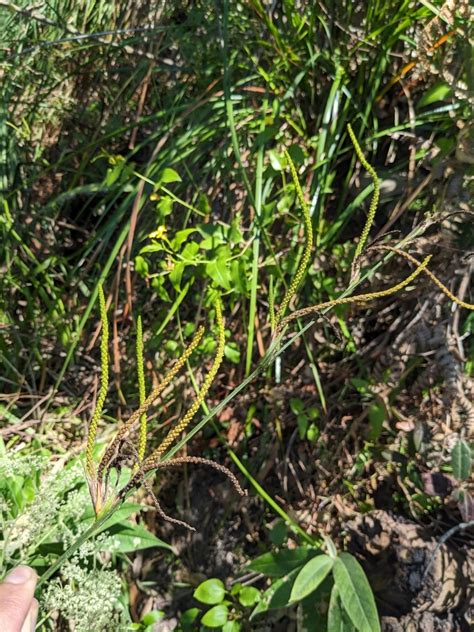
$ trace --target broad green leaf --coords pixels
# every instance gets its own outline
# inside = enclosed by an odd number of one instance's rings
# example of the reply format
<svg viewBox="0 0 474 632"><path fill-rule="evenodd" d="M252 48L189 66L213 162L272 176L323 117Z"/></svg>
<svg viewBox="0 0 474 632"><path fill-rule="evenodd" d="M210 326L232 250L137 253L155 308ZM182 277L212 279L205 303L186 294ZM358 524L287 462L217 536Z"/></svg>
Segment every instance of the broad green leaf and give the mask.
<svg viewBox="0 0 474 632"><path fill-rule="evenodd" d="M227 290L231 290L230 283L230 277L226 258L219 258L206 264L206 272L217 285Z"/></svg>
<svg viewBox="0 0 474 632"><path fill-rule="evenodd" d="M342 603L351 621L359 632L380 632L380 624L373 594L366 576L359 562L351 555L347 553L341 553L335 561L333 568L333 575L340 597Z"/></svg>
<svg viewBox="0 0 474 632"><path fill-rule="evenodd" d="M470 479L472 465L471 454L471 450L469 445L465 440L460 440L453 446L451 453L451 464L454 476L460 481Z"/></svg>
<svg viewBox="0 0 474 632"><path fill-rule="evenodd" d="M275 150L268 150L268 156L270 160L270 164L275 171L282 171L286 167L287 161L284 155L276 152Z"/></svg>
<svg viewBox="0 0 474 632"><path fill-rule="evenodd" d="M224 626L227 621L228 615L228 609L226 605L216 605L207 612L205 614L202 618L201 623L206 626L212 628L216 628Z"/></svg>
<svg viewBox="0 0 474 632"><path fill-rule="evenodd" d="M155 536L141 525L115 525L109 530L109 534L112 540L113 552L118 553L123 553L132 552L149 548L156 547L166 548L172 551L173 550L171 546Z"/></svg>
<svg viewBox="0 0 474 632"><path fill-rule="evenodd" d="M133 528L135 525L125 522L127 518L139 512L143 509L142 504L127 502L121 505L111 516L105 523L103 523L97 533L100 533L111 528L113 526L122 523L122 526L126 526L126 528ZM95 521L95 513L92 506L88 506L80 522L91 523Z"/></svg>
<svg viewBox="0 0 474 632"><path fill-rule="evenodd" d="M327 555L320 555L310 560L299 572L294 583L291 593L291 601L299 601L314 592L324 580L331 570L334 564L334 559Z"/></svg>
<svg viewBox="0 0 474 632"><path fill-rule="evenodd" d="M226 592L223 582L219 579L215 578L211 578L201 583L194 592L194 597L201 602L209 605L220 604L224 599Z"/></svg>
<svg viewBox="0 0 474 632"><path fill-rule="evenodd" d="M327 632L354 632L354 628L352 624L348 619L341 602L337 586L334 585L331 593L328 614Z"/></svg>
<svg viewBox="0 0 474 632"><path fill-rule="evenodd" d="M225 345L224 352L225 357L230 361L235 364L239 364L240 360L240 351L235 342L230 342Z"/></svg>
<svg viewBox="0 0 474 632"><path fill-rule="evenodd" d="M259 601L260 597L260 592L257 588L250 586L246 586L240 589L238 599L242 606L249 607L255 605Z"/></svg>
<svg viewBox="0 0 474 632"><path fill-rule="evenodd" d="M188 237L193 233L196 232L196 228L190 228L188 229L184 229L176 232L173 237L171 241L171 245L174 251L179 250L182 244L187 241Z"/></svg>
<svg viewBox="0 0 474 632"><path fill-rule="evenodd" d="M290 595L294 581L298 572L298 569L296 569L284 577L276 580L265 592L262 596L260 601L250 616L250 621L259 614L265 613L269 610L284 608L290 605Z"/></svg>
<svg viewBox="0 0 474 632"><path fill-rule="evenodd" d="M318 554L318 550L313 548L305 547L298 547L294 549L285 549L278 552L265 553L251 562L248 567L249 569L263 574L270 577L281 577L295 569L300 567L310 559L314 557Z"/></svg>
<svg viewBox="0 0 474 632"><path fill-rule="evenodd" d="M159 180L160 184L164 184L176 182L180 182L181 181L181 177L179 175L174 169L170 168L165 168L161 174Z"/></svg>

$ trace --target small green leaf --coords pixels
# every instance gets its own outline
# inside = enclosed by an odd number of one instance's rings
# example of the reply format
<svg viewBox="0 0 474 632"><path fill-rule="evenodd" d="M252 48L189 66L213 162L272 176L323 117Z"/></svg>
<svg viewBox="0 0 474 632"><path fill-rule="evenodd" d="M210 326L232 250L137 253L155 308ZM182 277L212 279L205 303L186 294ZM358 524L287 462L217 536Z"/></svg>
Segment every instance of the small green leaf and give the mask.
<svg viewBox="0 0 474 632"><path fill-rule="evenodd" d="M201 611L197 608L191 608L182 613L180 618L180 622L182 629L186 632L190 632L195 629L194 623L199 615Z"/></svg>
<svg viewBox="0 0 474 632"><path fill-rule="evenodd" d="M163 611L154 610L149 612L142 617L141 622L144 625L149 626L154 624L162 619L164 615Z"/></svg>
<svg viewBox="0 0 474 632"><path fill-rule="evenodd" d="M359 562L351 555L347 553L341 553L335 561L333 569L334 580L339 592L341 601L351 621L359 632L380 632L380 624L374 597L366 576Z"/></svg>
<svg viewBox="0 0 474 632"><path fill-rule="evenodd" d="M470 479L472 465L471 450L469 445L465 440L460 440L453 446L451 453L451 465L454 476L460 481Z"/></svg>
<svg viewBox="0 0 474 632"><path fill-rule="evenodd" d="M307 433L307 440L311 443L315 442L318 438L320 434L319 428L313 423L311 423L308 428Z"/></svg>
<svg viewBox="0 0 474 632"><path fill-rule="evenodd" d="M206 626L212 628L216 628L224 626L227 621L228 615L228 610L227 606L223 605L216 605L207 612L205 614L201 619L201 623Z"/></svg>
<svg viewBox="0 0 474 632"><path fill-rule="evenodd" d="M335 584L331 592L328 614L327 632L354 632L354 628L352 624L348 619L341 602L337 586Z"/></svg>
<svg viewBox="0 0 474 632"><path fill-rule="evenodd" d="M178 262L173 265L171 272L170 270L169 277L171 282L173 286L176 291L180 291L181 287L180 288L182 278L186 265L184 262Z"/></svg>
<svg viewBox="0 0 474 632"><path fill-rule="evenodd" d="M277 520L271 529L270 534L269 532L269 537L272 543L277 546L281 546L284 543L288 536L288 530L286 524L284 520Z"/></svg>
<svg viewBox="0 0 474 632"><path fill-rule="evenodd" d="M239 364L240 360L240 350L235 342L230 342L225 345L224 352L225 357L230 361L235 364Z"/></svg>
<svg viewBox="0 0 474 632"><path fill-rule="evenodd" d="M171 168L165 168L161 174L159 180L159 184L164 184L176 182L180 182L182 180L178 173L173 169Z"/></svg>
<svg viewBox="0 0 474 632"><path fill-rule="evenodd" d="M451 93L451 89L447 83L443 82L438 82L428 89L423 95L418 102L418 107L421 108L425 107L439 101L446 99Z"/></svg>
<svg viewBox="0 0 474 632"><path fill-rule="evenodd" d="M239 601L243 606L248 607L255 605L259 601L260 597L260 592L257 588L250 586L246 586L241 589L238 597Z"/></svg>
<svg viewBox="0 0 474 632"><path fill-rule="evenodd" d="M226 592L223 582L219 579L215 578L211 578L201 583L194 592L194 597L200 602L211 605L220 604L224 599Z"/></svg>
<svg viewBox="0 0 474 632"><path fill-rule="evenodd" d="M305 438L308 427L308 418L304 413L298 415L297 418L298 431L300 440L302 440Z"/></svg>
<svg viewBox="0 0 474 632"><path fill-rule="evenodd" d="M241 628L240 623L236 621L227 621L224 625L222 629L222 632L239 632Z"/></svg>
<svg viewBox="0 0 474 632"><path fill-rule="evenodd" d="M138 255L135 258L135 269L137 273L141 276L145 278L148 275L149 269L148 263L142 256Z"/></svg>
<svg viewBox="0 0 474 632"><path fill-rule="evenodd" d="M270 160L270 164L275 171L281 171L286 168L287 161L284 154L280 154L273 150L268 150L268 156Z"/></svg>
<svg viewBox="0 0 474 632"><path fill-rule="evenodd" d="M291 398L290 401L290 407L293 413L296 415L303 413L304 408L304 404L302 400L298 398Z"/></svg>
<svg viewBox="0 0 474 632"><path fill-rule="evenodd" d="M297 576L291 592L291 601L299 601L314 592L324 580L331 570L334 564L334 559L327 555L319 555L306 563Z"/></svg>
<svg viewBox="0 0 474 632"><path fill-rule="evenodd" d="M290 605L290 595L294 581L298 572L298 568L283 577L277 580L265 591L256 607L251 614L250 619L251 620L259 614L267 612L268 610L284 608Z"/></svg>
<svg viewBox="0 0 474 632"><path fill-rule="evenodd" d="M227 265L227 258L219 258L206 264L206 272L217 285L222 287L227 290L230 290L230 278L229 271Z"/></svg>
<svg viewBox="0 0 474 632"><path fill-rule="evenodd" d="M298 547L294 549L286 549L276 552L265 553L251 562L248 568L253 571L258 572L270 577L281 577L293 570L300 567L319 552L316 549L307 547Z"/></svg>

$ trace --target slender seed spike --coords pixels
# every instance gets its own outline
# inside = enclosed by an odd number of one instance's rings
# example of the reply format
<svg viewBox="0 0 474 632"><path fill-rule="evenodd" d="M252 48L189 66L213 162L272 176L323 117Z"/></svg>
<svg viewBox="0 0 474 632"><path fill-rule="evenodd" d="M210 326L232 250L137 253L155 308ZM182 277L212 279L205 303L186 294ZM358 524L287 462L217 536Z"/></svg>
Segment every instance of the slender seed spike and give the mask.
<svg viewBox="0 0 474 632"><path fill-rule="evenodd" d="M143 404L136 410L119 430L115 437L107 448L102 458L98 468L98 477L101 481L105 471L114 457L117 449L120 443L124 438L133 428L140 418L150 407L167 386L169 385L190 356L199 344L204 334L204 327L199 327L191 342L185 350L180 358L178 358L174 364L166 374L162 381L150 394L145 400Z"/></svg>
<svg viewBox="0 0 474 632"><path fill-rule="evenodd" d="M336 305L348 304L362 302L368 302L373 300L391 295L401 290L414 280L427 266L432 256L427 256L410 275L396 285L381 291L346 297L339 298L295 311L280 322L274 335L276 335L290 322L298 318L312 314L326 308L330 308Z"/></svg>
<svg viewBox="0 0 474 632"><path fill-rule="evenodd" d="M348 124L347 129L351 140L359 160L371 177L373 182L373 193L365 225L362 231L360 239L355 251L354 262L359 258L368 238L370 230L374 221L380 196L380 185L378 176L374 168L369 163L365 157L350 124Z"/></svg>
<svg viewBox="0 0 474 632"><path fill-rule="evenodd" d="M271 331L274 332L276 325L276 318L274 302L274 287L273 276L270 276L269 285L269 292L268 299L269 307L270 321Z"/></svg>
<svg viewBox="0 0 474 632"><path fill-rule="evenodd" d="M146 391L144 371L143 343L142 319L139 315L137 321L136 344L137 372L139 395L139 404L141 407L144 403L146 398ZM139 462L143 460L145 454L147 438L147 415L145 411L140 417L140 426L138 452L138 456Z"/></svg>
<svg viewBox="0 0 474 632"><path fill-rule="evenodd" d="M105 298L102 286L100 284L98 290L100 314L102 330L100 349L101 367L101 373L100 388L95 409L89 426L86 451L86 470L88 475L91 479L95 479L95 469L93 459L93 452L98 423L101 417L108 388L109 378L108 338L109 336L107 314Z"/></svg>
<svg viewBox="0 0 474 632"><path fill-rule="evenodd" d="M423 271L439 288L448 298L459 306L469 310L474 310L474 304L466 303L454 295L438 278L438 277L427 268L424 268ZM371 250L384 250L393 252L403 257L418 266L422 265L417 259L408 253L396 248L383 245L371 247Z"/></svg>
<svg viewBox="0 0 474 632"><path fill-rule="evenodd" d="M216 355L210 370L197 394L193 403L183 418L178 423L168 434L161 443L146 460L145 463L150 462L151 459L155 460L161 456L190 423L196 414L205 398L216 376L224 356L225 336L224 324L220 299L217 299L215 304L218 333L218 341Z"/></svg>
<svg viewBox="0 0 474 632"><path fill-rule="evenodd" d="M309 265L313 243L313 231L311 218L308 205L305 200L303 192L299 181L297 172L293 162L287 150L285 150L285 156L289 164L291 174L299 202L302 209L305 228L305 245L302 259L279 308L275 319L277 324L282 320L285 313L291 300L295 294Z"/></svg>

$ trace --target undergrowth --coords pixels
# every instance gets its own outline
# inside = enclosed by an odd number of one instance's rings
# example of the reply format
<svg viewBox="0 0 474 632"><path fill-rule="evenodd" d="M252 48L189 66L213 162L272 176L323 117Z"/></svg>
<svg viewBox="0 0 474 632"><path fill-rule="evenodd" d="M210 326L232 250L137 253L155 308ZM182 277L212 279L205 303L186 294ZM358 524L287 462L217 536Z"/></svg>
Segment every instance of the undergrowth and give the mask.
<svg viewBox="0 0 474 632"><path fill-rule="evenodd" d="M26 3L0 2L2 97L0 101L0 225L3 268L0 283L0 357L2 364L2 573L22 561L38 568L44 607L39 629L113 629L151 629L158 619L175 616L176 629L257 629L258 623L296 612L299 629L380 629L372 592L359 562L343 548L347 514L373 511L388 484L391 510L435 526L454 506L458 522L469 523L472 423L469 371L472 378L472 300L469 288L469 187L472 182L472 90L470 16L468 3L419 2L309 3L174 2L159 6L117 1ZM226 533L243 506L247 524L235 547L240 558L228 581L211 562L187 583L170 576L166 598L151 597L146 587L160 584L136 555L133 577L128 565L133 551L141 550L173 571L193 554L175 557L156 533L203 528L189 508L224 506ZM207 479L203 465L212 469L209 495L186 502L161 493L176 481L168 470L180 469L186 484ZM280 520L268 536L251 522L258 505L261 519ZM452 486L447 496L431 494L435 474ZM399 368L395 356L412 327L414 332ZM239 493L218 503L220 485ZM175 597L187 585L186 607Z"/></svg>

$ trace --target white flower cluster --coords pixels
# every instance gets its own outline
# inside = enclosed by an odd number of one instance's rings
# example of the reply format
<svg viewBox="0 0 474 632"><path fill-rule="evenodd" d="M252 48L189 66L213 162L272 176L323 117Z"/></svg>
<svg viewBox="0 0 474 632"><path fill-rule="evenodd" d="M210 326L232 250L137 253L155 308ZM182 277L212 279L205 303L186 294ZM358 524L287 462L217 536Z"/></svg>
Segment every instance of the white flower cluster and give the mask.
<svg viewBox="0 0 474 632"><path fill-rule="evenodd" d="M50 611L59 611L73 629L77 632L104 632L119 629L122 608L119 600L121 593L121 583L118 575L115 571L99 570L89 570L79 567L76 558L64 564L61 571L63 582L56 580L50 583L45 596L45 607Z"/></svg>
<svg viewBox="0 0 474 632"><path fill-rule="evenodd" d="M78 462L73 467L49 472L43 479L39 490L34 498L17 517L7 525L8 537L8 545L7 556L12 556L15 550L35 549L41 542L64 541L73 536L76 532L75 526L88 504L88 494L84 485L78 490L73 489L79 482L83 481L83 474L81 466ZM15 465L16 459L9 459L12 471L19 472L23 465L20 459L20 469ZM32 466L30 462L29 474ZM73 527L73 532L68 524Z"/></svg>
<svg viewBox="0 0 474 632"><path fill-rule="evenodd" d="M26 454L21 455L14 452L10 452L5 455L0 457L0 479L7 479L16 476L27 476L36 471L42 471L47 461L47 457L43 456L28 455Z"/></svg>

